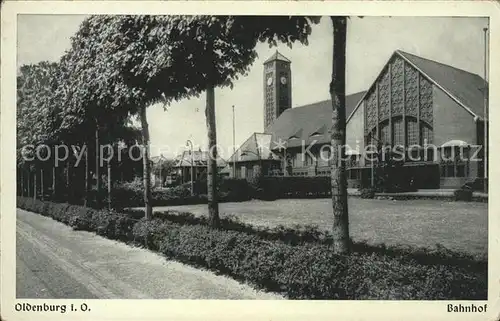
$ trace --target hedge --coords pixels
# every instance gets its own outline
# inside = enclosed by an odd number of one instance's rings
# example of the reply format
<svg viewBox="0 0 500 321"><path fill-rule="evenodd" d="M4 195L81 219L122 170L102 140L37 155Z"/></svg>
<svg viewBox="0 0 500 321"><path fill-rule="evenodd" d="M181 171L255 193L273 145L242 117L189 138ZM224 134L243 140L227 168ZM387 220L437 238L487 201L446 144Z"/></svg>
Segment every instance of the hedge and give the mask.
<svg viewBox="0 0 500 321"><path fill-rule="evenodd" d="M240 221L237 216L229 215L224 215L220 220L221 229L245 233L249 235L254 235L262 239L270 241L279 241L292 246L301 245L308 243L314 243L326 245L331 245L333 242L332 235L329 231L321 230L315 225L301 225L287 226L279 225L275 227L256 226ZM430 264L442 262L443 264L463 266L476 266L483 269L486 265L486 257L479 255L475 256L470 254L451 250L444 247L438 244L435 248L400 246L380 244L375 245L364 242L356 242L351 244L354 251L368 253L375 252L391 256L402 256L416 260L421 263ZM160 220L174 223L182 225L209 225L209 221L207 216L197 216L191 213L170 210L153 213L154 217ZM128 210L124 212L133 218L138 220L144 217L144 212L141 210Z"/></svg>
<svg viewBox="0 0 500 321"><path fill-rule="evenodd" d="M455 201L465 201L469 202L473 200L473 191L468 189L456 189L458 190L454 190L454 197Z"/></svg>
<svg viewBox="0 0 500 321"><path fill-rule="evenodd" d="M76 229L91 231L108 238L133 242L160 252L173 259L228 275L240 280L251 283L264 289L281 293L291 299L431 299L448 300L452 299L467 300L487 298L487 266L459 266L429 262L425 264L406 256L394 256L374 251L368 252L359 251L348 255L334 255L330 245L319 243L307 243L294 246L283 242L264 239L259 236L232 230L214 230L203 224L182 224L158 218L148 221L143 219L139 220L127 215L111 212L94 210L73 205L36 201L24 198L18 198L18 207L46 215L71 226Z"/></svg>
<svg viewBox="0 0 500 321"><path fill-rule="evenodd" d="M207 203L207 184L206 180L194 181L194 195L191 195L191 190L190 183L183 184L178 186L166 189L152 189L152 206L165 206L186 205ZM118 210L128 207L137 207L144 206L144 202L143 189L142 185L121 184L116 186L112 189L112 207ZM219 201L224 202L236 202L249 200L251 196L247 182L243 179L224 179L220 181L218 190ZM103 194L102 198L105 199L104 203L106 202L107 194Z"/></svg>
<svg viewBox="0 0 500 321"><path fill-rule="evenodd" d="M291 198L324 197L328 197L331 193L331 178L326 176L310 177L299 177L289 176L287 177L265 177L261 179L261 186L264 194L271 195L275 198Z"/></svg>

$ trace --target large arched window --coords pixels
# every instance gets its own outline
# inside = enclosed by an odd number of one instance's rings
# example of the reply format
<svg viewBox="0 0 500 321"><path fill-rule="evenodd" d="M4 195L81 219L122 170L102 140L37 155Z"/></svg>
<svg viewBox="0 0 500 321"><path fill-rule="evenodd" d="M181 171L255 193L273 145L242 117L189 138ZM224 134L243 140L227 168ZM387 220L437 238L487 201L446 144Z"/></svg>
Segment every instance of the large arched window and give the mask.
<svg viewBox="0 0 500 321"><path fill-rule="evenodd" d="M379 123L378 129L379 129L378 138L377 135L377 127L373 128L366 138L366 144L371 144L376 145L380 144L384 145L401 146L409 146L416 145L424 147L427 144L433 144L433 128L426 122L420 120L420 127L416 117L406 117L404 122L402 116L396 116L391 119L392 129L389 126L389 120L385 120Z"/></svg>

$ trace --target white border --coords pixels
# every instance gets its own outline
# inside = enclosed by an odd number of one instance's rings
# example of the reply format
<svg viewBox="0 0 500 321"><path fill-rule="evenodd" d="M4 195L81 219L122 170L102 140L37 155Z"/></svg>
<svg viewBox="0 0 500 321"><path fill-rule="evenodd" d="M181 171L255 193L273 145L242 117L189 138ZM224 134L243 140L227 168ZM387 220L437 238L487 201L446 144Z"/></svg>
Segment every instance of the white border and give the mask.
<svg viewBox="0 0 500 321"><path fill-rule="evenodd" d="M499 248L500 222L498 214L499 200L491 196L489 202L489 289L488 312L484 314L460 313L446 313L446 304L461 302L441 301L272 301L153 300L85 300L93 312L57 314L43 313L14 313L15 291L15 186L16 80L16 54L17 14L175 14L259 14L344 15L367 16L475 16L490 17L490 70L489 75L490 91L490 124L494 124L500 115L496 108L500 101L500 59L494 59L500 56L500 5L494 2L480 1L378 1L274 1L270 2L254 1L167 1L160 2L138 1L33 1L29 2L7 1L1 5L1 77L0 150L1 264L1 314L3 320L45 320L76 319L80 320L119 319L123 320L170 319L174 320L201 319L233 320L237 319L268 320L340 319L359 320L364 319L401 320L498 320L500 313L500 287ZM500 136L497 128L492 125L489 141L493 151L490 156L490 195L497 195L500 170L494 164L500 164L499 154L494 151L500 144ZM44 300L44 302L79 303L83 300ZM477 304L486 303L478 300ZM37 300L22 300L28 302Z"/></svg>

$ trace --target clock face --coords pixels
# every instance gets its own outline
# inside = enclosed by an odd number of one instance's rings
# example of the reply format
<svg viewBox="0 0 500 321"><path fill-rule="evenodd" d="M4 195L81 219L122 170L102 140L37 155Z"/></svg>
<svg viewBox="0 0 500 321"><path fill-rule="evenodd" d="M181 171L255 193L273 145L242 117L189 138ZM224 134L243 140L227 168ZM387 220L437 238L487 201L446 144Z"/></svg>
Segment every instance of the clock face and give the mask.
<svg viewBox="0 0 500 321"><path fill-rule="evenodd" d="M281 79L280 78L282 84L285 85L287 82L287 78L284 76L282 76Z"/></svg>
<svg viewBox="0 0 500 321"><path fill-rule="evenodd" d="M272 85L273 81L273 79L271 75L270 77L268 77L267 81L267 85L270 86Z"/></svg>

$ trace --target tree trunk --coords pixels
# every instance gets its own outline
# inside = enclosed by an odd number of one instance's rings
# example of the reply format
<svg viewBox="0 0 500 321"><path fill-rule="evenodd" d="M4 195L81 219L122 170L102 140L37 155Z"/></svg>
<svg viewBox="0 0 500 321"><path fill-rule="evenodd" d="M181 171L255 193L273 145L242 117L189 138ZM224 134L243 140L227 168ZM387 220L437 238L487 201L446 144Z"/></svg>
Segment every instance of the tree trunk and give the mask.
<svg viewBox="0 0 500 321"><path fill-rule="evenodd" d="M100 194L101 196L100 189L101 191L100 182L100 155L99 134L99 128L96 120L95 137L95 164L96 186L96 195L95 199L96 207L100 209Z"/></svg>
<svg viewBox="0 0 500 321"><path fill-rule="evenodd" d="M24 178L23 171L21 168L20 173L20 196L23 197L24 197Z"/></svg>
<svg viewBox="0 0 500 321"><path fill-rule="evenodd" d="M71 164L71 160L68 156L68 158L65 165L66 165L65 176L65 183L66 191L65 193L67 200L69 203L73 202L73 194L70 185L70 172Z"/></svg>
<svg viewBox="0 0 500 321"><path fill-rule="evenodd" d="M348 224L347 181L345 169L346 116L345 95L345 88L346 48L347 18L344 16L332 17L334 43L333 54L332 77L330 85L330 93L332 101L332 124L331 137L332 151L333 155L331 165L331 184L333 215L333 244L335 253L340 254L349 252L349 248L350 242Z"/></svg>
<svg viewBox="0 0 500 321"><path fill-rule="evenodd" d="M69 191L70 185L70 160L69 157L66 163L66 187Z"/></svg>
<svg viewBox="0 0 500 321"><path fill-rule="evenodd" d="M27 178L27 197L30 197L31 195L31 188L30 190L31 180L30 173L31 173L30 169L28 169Z"/></svg>
<svg viewBox="0 0 500 321"><path fill-rule="evenodd" d="M142 127L143 149L143 174L144 194L145 216L146 219L152 219L151 192L151 169L149 159L149 130L146 111L146 106L142 106L140 112L140 118Z"/></svg>
<svg viewBox="0 0 500 321"><path fill-rule="evenodd" d="M112 206L112 198L111 194L112 190L111 183L112 185L111 174L111 162L112 161L108 160L107 165L107 176L108 202L108 208L111 212Z"/></svg>
<svg viewBox="0 0 500 321"><path fill-rule="evenodd" d="M56 197L56 168L54 165L52 172L52 196L54 200Z"/></svg>
<svg viewBox="0 0 500 321"><path fill-rule="evenodd" d="M44 171L42 168L40 171L40 175L41 181L40 179L41 195L41 199L43 202L44 198Z"/></svg>
<svg viewBox="0 0 500 321"><path fill-rule="evenodd" d="M84 167L85 173L85 179L84 177L85 182L84 201L84 206L86 207L88 206L88 202L90 187L90 182L89 178L90 174L89 159L89 147L88 149L89 144L88 143L86 147L85 145L85 169Z"/></svg>
<svg viewBox="0 0 500 321"><path fill-rule="evenodd" d="M34 185L33 192L34 190L33 197L35 201L37 197L37 171L35 166L34 177Z"/></svg>
<svg viewBox="0 0 500 321"><path fill-rule="evenodd" d="M206 118L208 137L208 145L209 151L207 175L207 188L208 208L210 224L212 228L219 228L220 226L217 189L217 178L218 174L217 163L217 147L216 128L215 105L215 94L214 86L209 86L206 93Z"/></svg>

